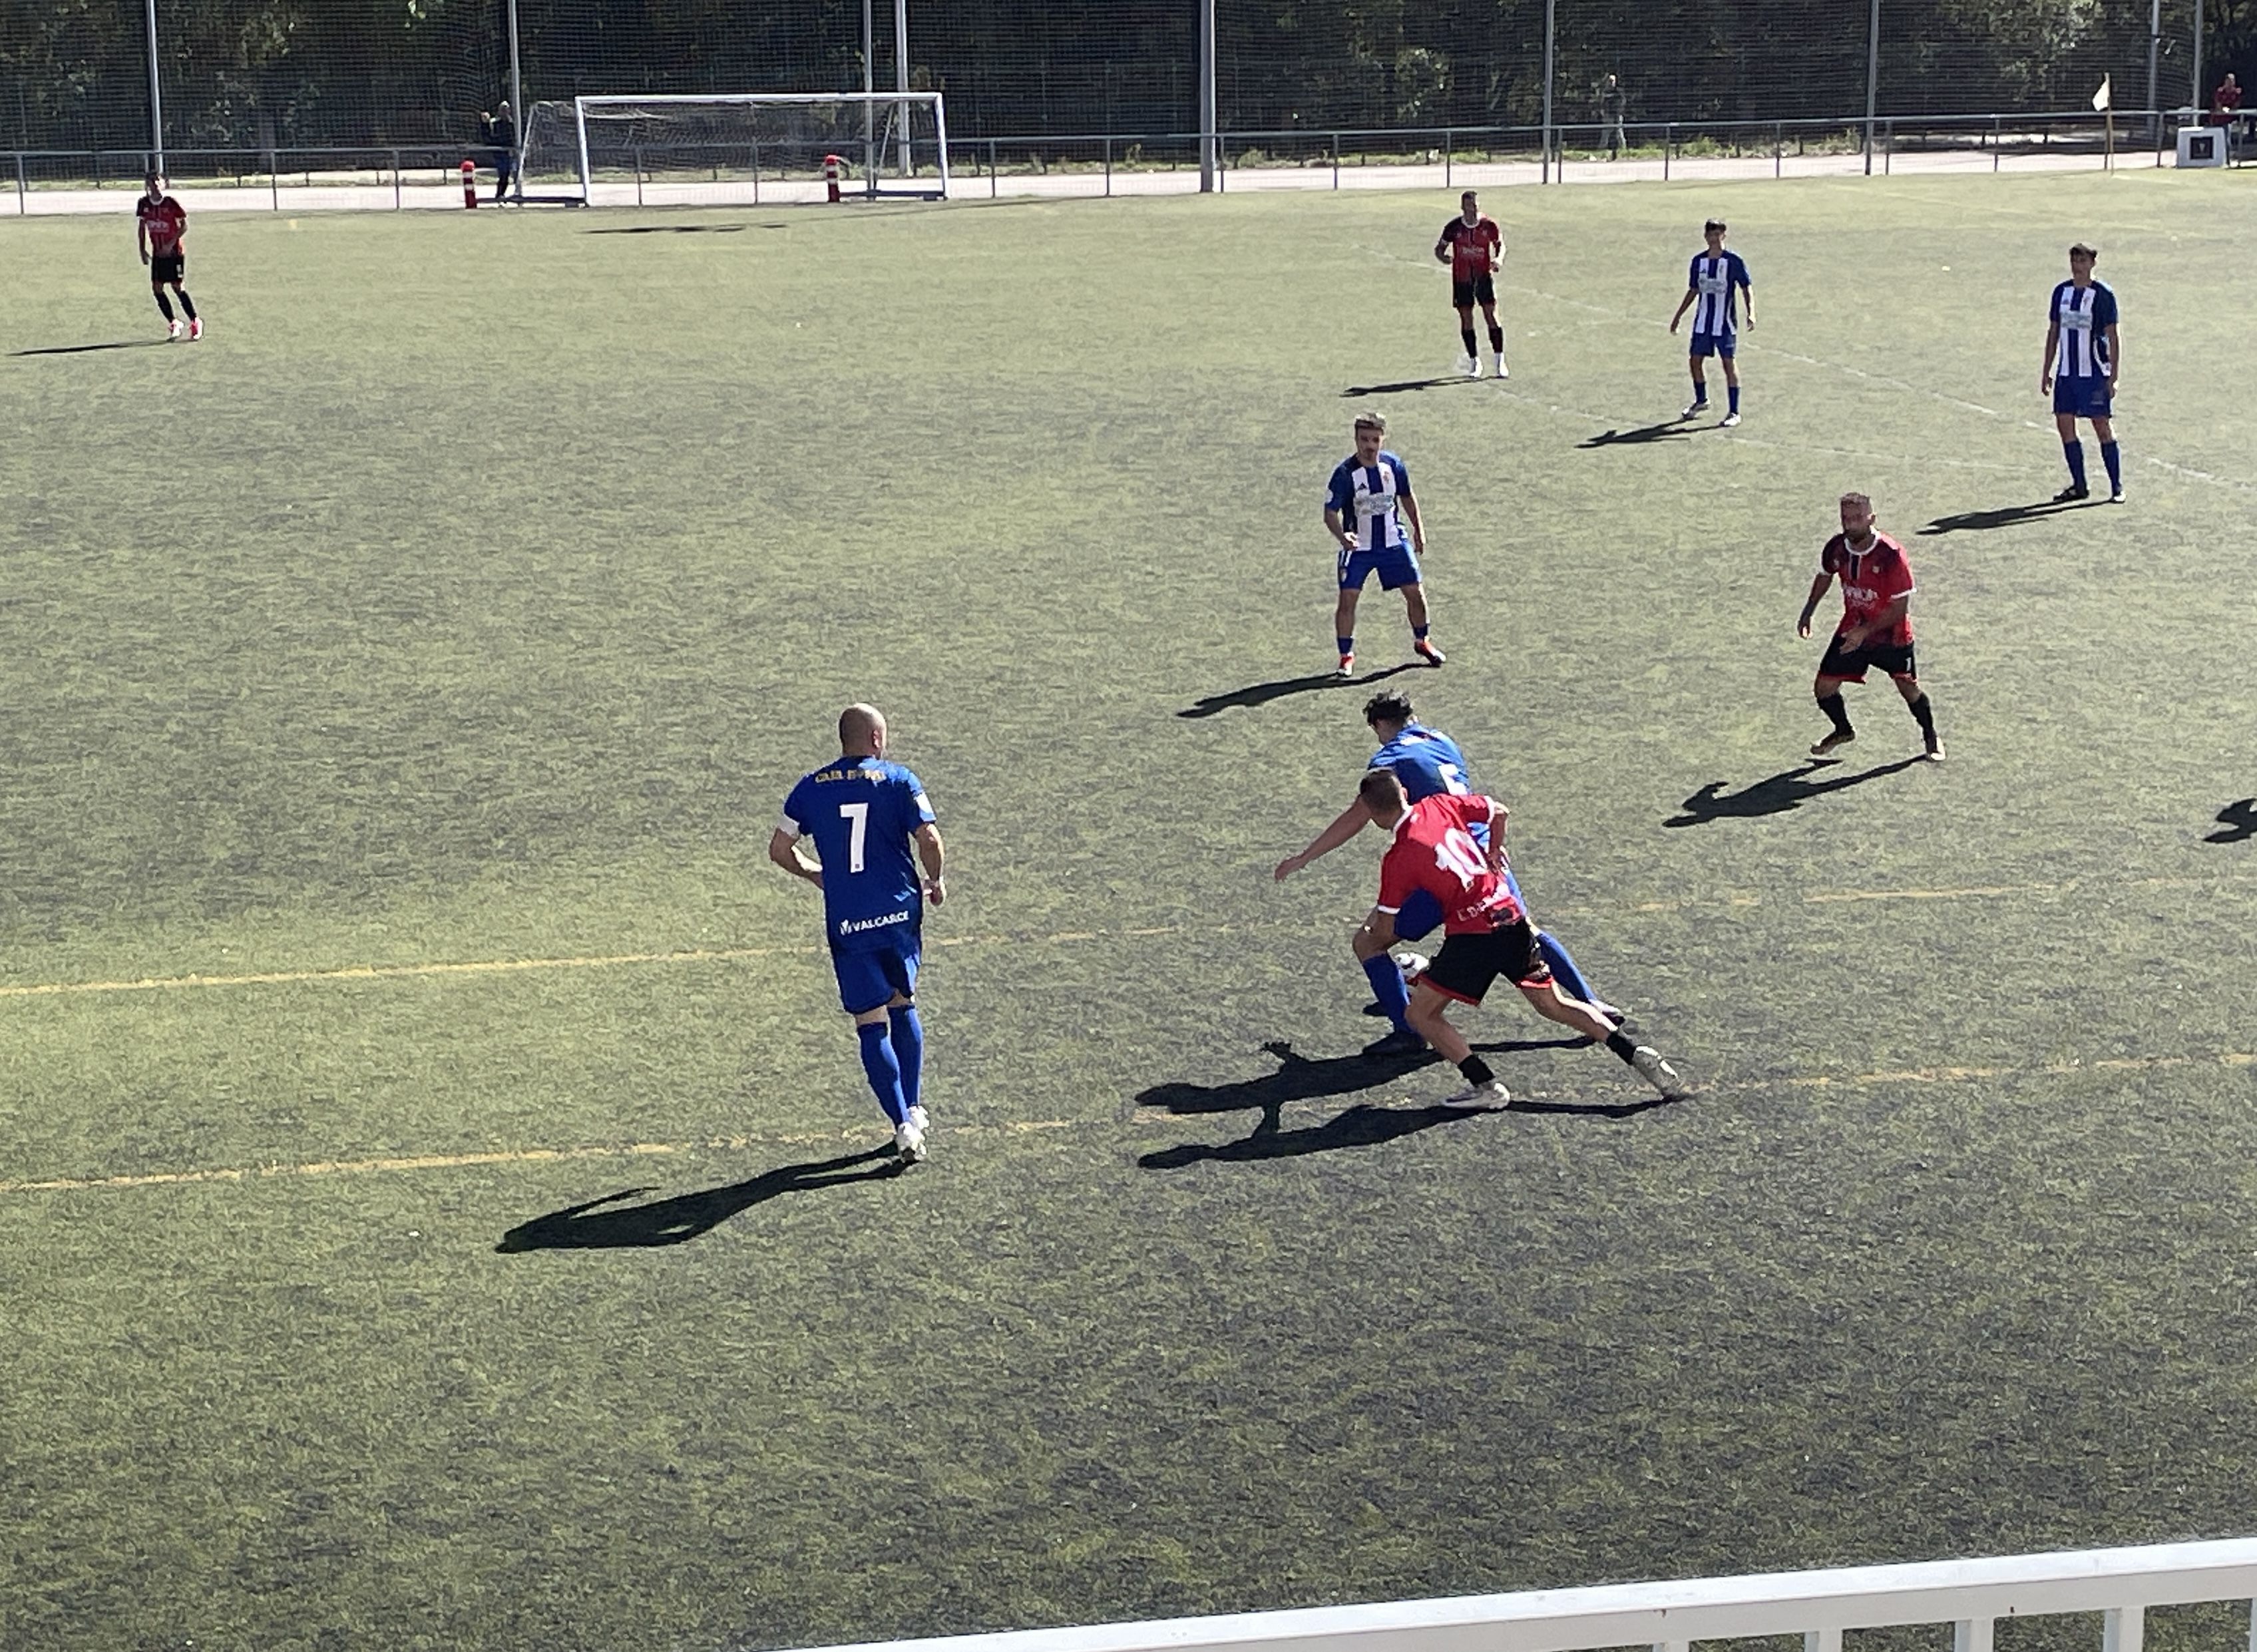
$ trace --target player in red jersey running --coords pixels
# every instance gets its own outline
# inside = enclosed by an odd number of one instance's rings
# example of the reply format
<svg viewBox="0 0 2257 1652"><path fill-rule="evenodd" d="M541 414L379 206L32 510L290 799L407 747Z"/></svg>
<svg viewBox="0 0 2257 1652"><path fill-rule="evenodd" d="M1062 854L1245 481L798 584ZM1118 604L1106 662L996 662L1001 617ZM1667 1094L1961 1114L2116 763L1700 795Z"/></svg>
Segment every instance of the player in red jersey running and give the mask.
<svg viewBox="0 0 2257 1652"><path fill-rule="evenodd" d="M1478 1004L1499 975L1513 982L1534 1011L1602 1044L1631 1066L1667 1100L1676 1095L1677 1074L1654 1048L1634 1041L1589 1004L1559 988L1538 950L1531 924L1503 876L1505 805L1478 794L1437 794L1413 805L1392 770L1372 769L1359 786L1359 801L1392 841L1382 861L1379 898L1359 935L1359 952L1367 936L1383 954L1394 939L1394 916L1415 891L1423 890L1438 901L1443 913L1444 945L1413 983L1407 1020L1437 1052L1457 1066L1468 1088L1445 1099L1447 1106L1501 1106L1511 1093L1447 1018L1450 1002ZM1473 828L1485 826L1489 838L1486 850L1474 840Z"/></svg>
<svg viewBox="0 0 2257 1652"><path fill-rule="evenodd" d="M166 192L163 176L152 172L145 179L145 195L136 202L137 242L141 260L151 271L152 294L168 325L168 335L177 340L183 330L163 288L169 283L187 316L187 335L192 341L202 337L202 327L195 305L184 286L184 253L181 246L187 225L185 209Z"/></svg>
<svg viewBox="0 0 2257 1652"><path fill-rule="evenodd" d="M1843 614L1816 673L1813 689L1818 705L1833 723L1833 729L1811 748L1811 755L1824 757L1855 738L1839 689L1844 682L1864 683L1868 666L1878 667L1891 677L1923 734L1925 760L1941 762L1946 755L1934 723L1930 704L1917 678L1909 599L1916 586L1901 544L1875 530L1871 500L1865 494L1852 492L1840 498L1841 533L1828 541L1798 625L1798 635L1808 637L1814 612L1836 578L1841 578Z"/></svg>
<svg viewBox="0 0 2257 1652"><path fill-rule="evenodd" d="M1483 310L1498 379L1510 377L1504 358L1504 333L1497 317L1492 275L1501 263L1504 250L1501 230L1495 221L1479 210L1475 193L1469 190L1461 195L1461 214L1446 223L1433 250L1436 260L1452 265L1453 303L1458 313L1464 350L1463 370L1477 379L1482 372L1472 315L1476 301Z"/></svg>

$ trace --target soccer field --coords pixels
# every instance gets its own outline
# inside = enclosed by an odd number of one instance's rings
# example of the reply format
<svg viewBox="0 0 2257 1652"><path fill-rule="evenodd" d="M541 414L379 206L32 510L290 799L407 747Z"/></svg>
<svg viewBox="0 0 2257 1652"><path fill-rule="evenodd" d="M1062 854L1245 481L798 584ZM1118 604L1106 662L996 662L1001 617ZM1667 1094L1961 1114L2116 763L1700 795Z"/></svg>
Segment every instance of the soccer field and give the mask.
<svg viewBox="0 0 2257 1652"><path fill-rule="evenodd" d="M0 1648L707 1648L2209 1535L2257 1530L2257 806L2248 597L2257 477L2241 426L2253 227L2245 175L2150 173L1499 192L1511 380L1454 380L1447 277L1427 252L1453 198L1383 194L721 212L198 216L187 245L205 340L166 347L123 219L0 224L5 830L0 832ZM1380 408L1424 504L1440 670L1389 674L1513 807L1516 861L1533 908L1695 1087L1673 1107L1509 1000L1460 1017L1522 1101L1505 1114L1446 1114L1449 1067L1370 1062L1348 932L1374 893L1373 833L1281 887L1268 874L1353 795L1369 686L1330 681L1333 552L1317 515L1354 413ZM897 1177L820 948L817 897L764 861L780 801L855 698L883 706L949 837L952 898L926 931L933 1162ZM1920 663L1951 759L1933 767L1886 682L1849 691L1860 740L1823 769L1797 613L1843 489L1864 489L1916 569ZM2126 507L2030 511L2064 480L2038 380L2046 295L2082 237L2124 303ZM1687 389L1668 318L1704 215L1724 216L1757 282L1742 428L1669 425ZM1358 635L1367 682L1409 658L1399 601L1370 590ZM2226 1648L2248 1632L2224 1612L2158 1614L2154 1643Z"/></svg>

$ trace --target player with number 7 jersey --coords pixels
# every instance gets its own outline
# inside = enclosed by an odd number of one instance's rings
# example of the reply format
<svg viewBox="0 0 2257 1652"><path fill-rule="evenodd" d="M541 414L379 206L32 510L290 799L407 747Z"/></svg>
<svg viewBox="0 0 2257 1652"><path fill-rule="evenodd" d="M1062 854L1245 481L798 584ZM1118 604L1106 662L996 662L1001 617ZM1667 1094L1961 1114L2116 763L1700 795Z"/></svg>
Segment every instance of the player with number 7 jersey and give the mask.
<svg viewBox="0 0 2257 1652"><path fill-rule="evenodd" d="M923 1035L914 997L920 962L923 904L945 900L943 847L925 787L908 768L885 760L887 723L875 707L857 704L840 714L841 757L804 776L791 790L768 847L771 861L823 890L826 934L844 1010L855 1020L867 1078L895 1131L896 1150L905 1165L923 1160L927 1117L920 1099ZM813 840L819 860L810 863L798 847L802 838Z"/></svg>
<svg viewBox="0 0 2257 1652"><path fill-rule="evenodd" d="M1382 863L1378 901L1364 924L1371 942L1383 951L1394 939L1394 918L1413 895L1422 890L1440 904L1445 936L1443 947L1414 982L1407 1018L1412 1030L1459 1068L1468 1088L1444 1099L1447 1106L1487 1107L1509 1103L1510 1092L1447 1017L1451 1002L1478 1005L1500 975L1514 983L1534 1012L1606 1046L1669 1100L1677 1093L1677 1074L1653 1047L1635 1041L1587 1002L1562 991L1538 950L1531 925L1504 876L1503 832L1508 812L1503 803L1479 794L1440 794L1412 803L1399 777L1390 770L1373 769L1359 786L1359 802L1392 840ZM1474 839L1475 826L1487 828L1487 848Z"/></svg>

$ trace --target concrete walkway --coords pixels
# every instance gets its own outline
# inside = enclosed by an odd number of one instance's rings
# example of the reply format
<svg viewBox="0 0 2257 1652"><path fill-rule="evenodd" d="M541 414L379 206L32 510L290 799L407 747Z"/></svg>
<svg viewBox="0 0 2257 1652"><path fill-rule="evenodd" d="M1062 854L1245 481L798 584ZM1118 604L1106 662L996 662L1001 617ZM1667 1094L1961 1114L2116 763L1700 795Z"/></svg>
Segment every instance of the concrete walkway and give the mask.
<svg viewBox="0 0 2257 1652"><path fill-rule="evenodd" d="M185 202L201 211L464 210L459 181L436 182L424 171L414 180L316 175L311 183L279 181L248 186L175 184ZM1440 163L1279 167L1226 171L1224 192L1350 189L1434 190L1538 185L1540 169L1527 161ZM977 167L981 146L967 142L957 152L966 164L952 177L951 198L966 200L1185 195L1198 191L1197 170L1087 170L989 174ZM819 180L687 181L661 179L641 183L599 180L593 191L596 206L770 206L821 202L826 191ZM2098 170L2101 160L2089 152L2041 149L1999 152L1987 149L1928 150L1875 158L1874 172L1927 175ZM1840 154L1674 157L1666 166L1670 181L1723 181L1861 175L1865 170L1863 155ZM9 216L130 213L138 190L122 186L105 188L32 188L0 195L0 223ZM1574 184L1657 182L1665 179L1661 159L1584 160L1571 154L1558 167L1563 181ZM2148 168L2157 164L2151 151L2119 152L2119 168ZM481 179L479 210L492 210L491 176ZM576 192L562 181L539 192L558 198Z"/></svg>

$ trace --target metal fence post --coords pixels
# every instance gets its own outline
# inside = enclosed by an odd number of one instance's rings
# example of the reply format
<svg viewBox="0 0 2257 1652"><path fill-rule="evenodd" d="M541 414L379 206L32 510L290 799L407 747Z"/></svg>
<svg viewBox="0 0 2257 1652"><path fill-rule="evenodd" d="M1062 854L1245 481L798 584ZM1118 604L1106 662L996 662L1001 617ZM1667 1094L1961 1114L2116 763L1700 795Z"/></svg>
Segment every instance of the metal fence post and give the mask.
<svg viewBox="0 0 2257 1652"><path fill-rule="evenodd" d="M15 156L17 181L18 188L19 216L27 216L27 193L24 155L18 151Z"/></svg>
<svg viewBox="0 0 2257 1652"><path fill-rule="evenodd" d="M394 204L396 211L401 209L402 204L399 151L393 150L390 153L394 186Z"/></svg>
<svg viewBox="0 0 2257 1652"><path fill-rule="evenodd" d="M988 142L988 159L991 185L991 199L997 197L999 191L997 178L997 142L992 138Z"/></svg>
<svg viewBox="0 0 2257 1652"><path fill-rule="evenodd" d="M2000 117L1994 116L1992 139L1995 173L1999 172L2002 148L2002 124Z"/></svg>
<svg viewBox="0 0 2257 1652"><path fill-rule="evenodd" d="M1105 138L1104 158L1104 194L1106 198L1110 198L1111 195L1113 138L1109 132Z"/></svg>
<svg viewBox="0 0 2257 1652"><path fill-rule="evenodd" d="M637 203L639 208L644 204L643 185L644 181L643 155L640 148L637 145L633 152L637 195Z"/></svg>
<svg viewBox="0 0 2257 1652"><path fill-rule="evenodd" d="M1783 176L1783 123L1775 123L1774 145L1774 173L1775 180Z"/></svg>
<svg viewBox="0 0 2257 1652"><path fill-rule="evenodd" d="M750 160L753 190L753 204L758 206L761 202L761 176L758 145L756 140L750 145Z"/></svg>
<svg viewBox="0 0 2257 1652"><path fill-rule="evenodd" d="M1871 0L1870 14L1867 89L1864 129L1864 174L1871 176L1874 139L1874 124L1877 100L1880 15L1880 0Z"/></svg>
<svg viewBox="0 0 2257 1652"><path fill-rule="evenodd" d="M1673 122L1665 124L1664 152L1663 160L1664 166L1663 179L1665 182L1669 181L1670 175L1671 153L1673 147Z"/></svg>
<svg viewBox="0 0 2257 1652"><path fill-rule="evenodd" d="M272 209L279 212L279 175L276 169L279 164L279 158L271 150L268 154L270 174L270 206Z"/></svg>
<svg viewBox="0 0 2257 1652"><path fill-rule="evenodd" d="M1889 175L1892 169L1893 145L1893 118L1884 123L1883 142L1884 175Z"/></svg>
<svg viewBox="0 0 2257 1652"><path fill-rule="evenodd" d="M1340 133L1332 133L1330 139L1332 166L1332 187L1336 192L1339 188L1341 145Z"/></svg>
<svg viewBox="0 0 2257 1652"><path fill-rule="evenodd" d="M1454 158L1454 130L1445 128L1444 161L1446 190L1451 186Z"/></svg>
<svg viewBox="0 0 2257 1652"><path fill-rule="evenodd" d="M1544 50L1543 54L1542 130L1541 138L1542 158L1539 167L1539 184L1549 181L1553 129L1555 29L1555 0L1546 0Z"/></svg>

